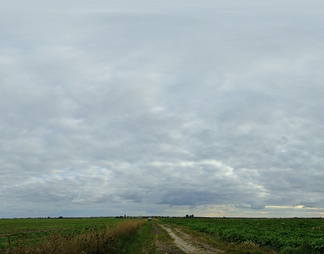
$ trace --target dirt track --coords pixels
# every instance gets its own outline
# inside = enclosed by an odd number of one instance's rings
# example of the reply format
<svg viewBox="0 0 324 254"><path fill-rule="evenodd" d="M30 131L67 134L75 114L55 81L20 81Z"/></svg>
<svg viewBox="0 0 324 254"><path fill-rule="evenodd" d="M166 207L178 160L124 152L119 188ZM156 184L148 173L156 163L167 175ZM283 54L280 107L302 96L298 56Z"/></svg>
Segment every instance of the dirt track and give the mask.
<svg viewBox="0 0 324 254"><path fill-rule="evenodd" d="M167 225L160 225L173 239L176 246L184 252L188 254L218 254L225 253L222 251L214 248L204 243L199 242L198 240L191 236L181 231L180 229L176 228L172 228L171 226Z"/></svg>

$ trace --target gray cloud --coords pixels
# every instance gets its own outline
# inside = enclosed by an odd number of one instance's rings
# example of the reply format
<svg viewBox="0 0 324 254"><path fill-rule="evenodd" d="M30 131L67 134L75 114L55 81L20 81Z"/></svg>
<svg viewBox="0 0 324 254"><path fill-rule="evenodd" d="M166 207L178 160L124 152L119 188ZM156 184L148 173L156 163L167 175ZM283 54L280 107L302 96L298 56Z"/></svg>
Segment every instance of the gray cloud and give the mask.
<svg viewBox="0 0 324 254"><path fill-rule="evenodd" d="M61 215L70 216L114 215L127 213L177 215L189 214L224 216L322 216L324 208L323 191L323 113L323 37L322 32L323 16L319 10L323 7L321 1L292 1L264 3L252 0L242 3L235 1L165 1L161 3L143 1L51 1L44 2L35 0L22 3L15 0L3 2L0 12L0 200L3 205L0 210L0 217Z"/></svg>

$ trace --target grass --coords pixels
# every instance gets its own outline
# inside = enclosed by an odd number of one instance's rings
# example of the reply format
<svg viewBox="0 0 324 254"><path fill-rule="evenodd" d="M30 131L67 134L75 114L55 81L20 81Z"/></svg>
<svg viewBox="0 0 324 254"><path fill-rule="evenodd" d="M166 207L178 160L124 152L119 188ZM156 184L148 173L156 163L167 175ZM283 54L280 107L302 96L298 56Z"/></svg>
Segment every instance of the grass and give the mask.
<svg viewBox="0 0 324 254"><path fill-rule="evenodd" d="M324 220L316 219L269 219L265 220L247 219L201 219L173 218L148 221L144 219L87 218L80 219L0 219L0 254L36 253L52 253L69 254L80 253L141 254L161 254L174 252L176 248L171 237L158 225L166 223L179 228L190 235L199 242L208 244L213 247L223 250L231 254L267 254L276 252L284 254L324 253L323 230ZM279 248L272 248L278 244ZM175 253L182 253L179 249Z"/></svg>
<svg viewBox="0 0 324 254"><path fill-rule="evenodd" d="M157 220L151 225L153 226L155 233L154 231L156 246L157 244L155 254L161 254L170 253L174 253L174 251L179 254L184 254L184 252L176 246L172 237L163 229L161 227L159 224L159 221Z"/></svg>
<svg viewBox="0 0 324 254"><path fill-rule="evenodd" d="M145 231L145 220L129 219L106 219L101 218L97 219L49 219L11 220L0 220L1 232L0 231L1 246L0 253L10 254L23 253L59 253L63 254L86 253L91 254L109 253L113 254L122 253L135 253L130 251L131 247L128 246L128 243L136 242L135 240L138 236L139 232Z"/></svg>
<svg viewBox="0 0 324 254"><path fill-rule="evenodd" d="M170 250L177 250L177 254L184 253L176 247L170 235L158 225L158 224L155 220L150 222L146 222L141 225L134 236L126 241L122 241L122 245L119 248L120 253L131 254L160 254L171 253Z"/></svg>
<svg viewBox="0 0 324 254"><path fill-rule="evenodd" d="M150 222L146 222L142 224L142 225L137 231L133 238L132 238L125 242L124 240L122 243L123 248L122 246L123 253L136 254L151 254L155 253L156 246L155 243L155 238L153 232L152 223Z"/></svg>

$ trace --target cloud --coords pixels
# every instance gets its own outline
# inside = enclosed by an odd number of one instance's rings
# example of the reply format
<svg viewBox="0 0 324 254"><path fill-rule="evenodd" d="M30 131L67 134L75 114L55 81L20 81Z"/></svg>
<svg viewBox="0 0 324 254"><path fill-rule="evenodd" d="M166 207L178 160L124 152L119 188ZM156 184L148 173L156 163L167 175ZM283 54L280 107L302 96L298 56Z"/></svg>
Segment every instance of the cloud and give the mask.
<svg viewBox="0 0 324 254"><path fill-rule="evenodd" d="M0 127L1 135L0 154L0 200L3 205L0 211L0 217L39 216L81 216L133 214L158 214L177 215L190 214L228 216L321 216L324 205L322 183L323 118L321 110L323 106L323 37L320 31L323 18L319 11L323 4L318 1L294 1L263 3L252 0L240 4L235 1L167 1L161 2L131 1L51 1L43 2L35 0L24 3L4 1L0 14Z"/></svg>

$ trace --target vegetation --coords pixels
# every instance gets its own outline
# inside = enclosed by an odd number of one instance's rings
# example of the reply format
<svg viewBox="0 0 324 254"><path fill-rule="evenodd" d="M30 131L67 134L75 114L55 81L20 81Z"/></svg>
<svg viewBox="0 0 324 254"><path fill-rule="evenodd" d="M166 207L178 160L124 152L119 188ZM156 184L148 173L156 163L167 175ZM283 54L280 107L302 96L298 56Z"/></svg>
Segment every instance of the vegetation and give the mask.
<svg viewBox="0 0 324 254"><path fill-rule="evenodd" d="M140 243L143 239L142 227L146 221L137 219L123 219L101 218L91 219L87 219L28 219L0 220L0 253L8 253L12 254L19 253L89 253L130 253L129 248L134 247L136 243L142 246L146 245Z"/></svg>
<svg viewBox="0 0 324 254"><path fill-rule="evenodd" d="M149 221L144 219L114 218L42 219L0 219L0 254L33 253L88 253L111 253L148 254L177 253L182 251L170 252L176 250L172 238L158 224L166 224L177 227L186 232L199 242L206 243L219 249L225 250L225 253L248 254L278 253L283 254L324 254L324 219L258 219L198 218L188 216L184 218L162 218Z"/></svg>
<svg viewBox="0 0 324 254"><path fill-rule="evenodd" d="M169 219L163 219L163 223L174 224L180 226L184 226L192 230L202 233L207 237L218 238L241 248L249 246L259 246L265 248L270 248L282 254L324 254L324 219L231 219L185 218L171 218ZM243 253L265 253L259 251L251 252L240 252ZM238 253L234 251L231 252L230 248L226 248L230 250L226 253Z"/></svg>

